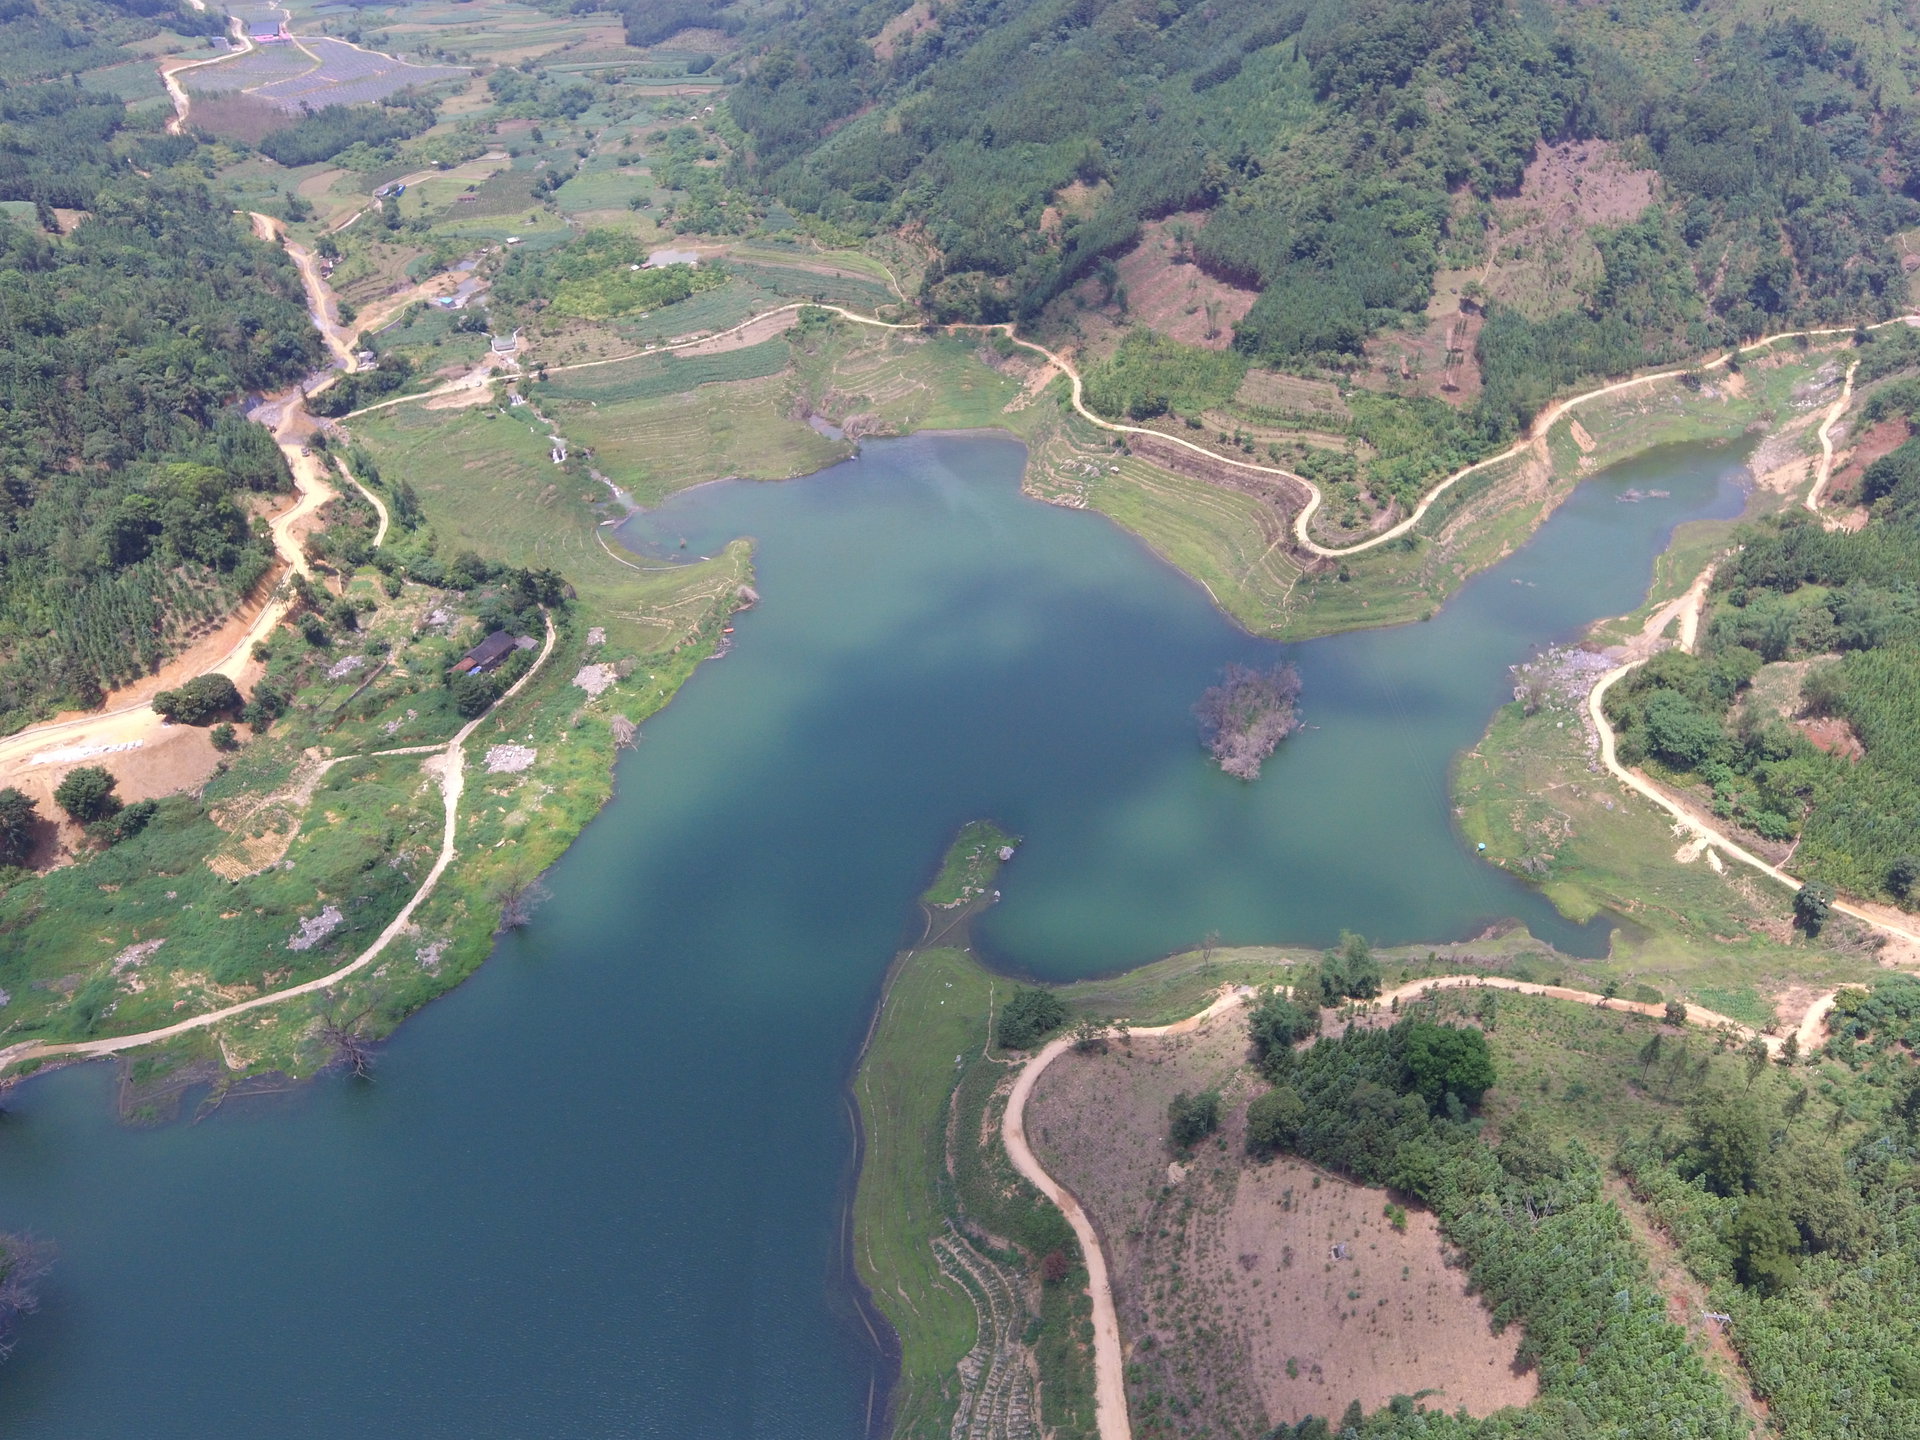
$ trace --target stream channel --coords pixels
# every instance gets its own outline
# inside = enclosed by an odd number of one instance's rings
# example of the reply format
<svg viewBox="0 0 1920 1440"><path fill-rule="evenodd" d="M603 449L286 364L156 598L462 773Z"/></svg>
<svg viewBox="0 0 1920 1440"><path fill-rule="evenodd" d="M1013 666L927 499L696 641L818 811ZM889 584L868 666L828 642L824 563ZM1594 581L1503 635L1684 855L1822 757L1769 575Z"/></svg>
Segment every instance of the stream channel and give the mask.
<svg viewBox="0 0 1920 1440"><path fill-rule="evenodd" d="M918 934L913 901L960 823L990 815L1025 838L976 937L997 965L1054 979L1118 970L1200 941L1330 943L1344 926L1384 943L1463 938L1508 915L1566 950L1601 953L1607 925L1571 926L1529 888L1475 859L1449 822L1447 768L1510 693L1509 665L1643 599L1654 559L1678 520L1738 512L1744 471L1733 449L1670 448L1592 479L1516 554L1474 579L1430 622L1281 646L1242 634L1187 580L1100 516L1051 508L1020 495L1021 446L975 433L868 443L861 458L801 481L709 484L629 523L623 538L642 555L709 554L733 535L755 536L761 605L739 616L731 655L705 665L620 765L617 797L549 876L551 900L468 984L411 1019L381 1052L372 1083L340 1078L227 1105L203 1122L133 1130L113 1119L113 1066L77 1066L18 1088L0 1122L0 1226L55 1240L61 1259L0 1378L1 1437L750 1437L850 1440L866 1431L889 1369L863 1324L840 1245L855 1148L845 1101L847 1078L890 957ZM1248 787L1213 770L1197 743L1190 707L1225 664L1284 658L1300 666L1306 723ZM1669 497L1623 502L1630 486Z"/></svg>

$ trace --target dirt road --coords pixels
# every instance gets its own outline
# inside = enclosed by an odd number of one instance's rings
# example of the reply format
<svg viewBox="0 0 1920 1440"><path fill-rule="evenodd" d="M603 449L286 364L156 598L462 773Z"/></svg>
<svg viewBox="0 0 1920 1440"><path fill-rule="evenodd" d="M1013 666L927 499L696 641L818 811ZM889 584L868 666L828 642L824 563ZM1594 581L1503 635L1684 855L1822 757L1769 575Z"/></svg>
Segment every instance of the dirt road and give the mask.
<svg viewBox="0 0 1920 1440"><path fill-rule="evenodd" d="M1061 1210L1077 1237L1088 1269L1095 1351L1096 1419L1100 1440L1132 1440L1124 1384L1124 1358L1105 1254L1091 1221L1073 1195L1041 1166L1029 1145L1024 1128L1024 1111L1034 1086L1047 1067L1074 1042L1069 1036L1050 1042L1023 1067L1010 1094L1001 1129L1002 1141L1015 1168ZM1177 1035L1197 1029L1210 1018L1243 1004L1245 995L1229 990L1196 1015L1166 1026L1133 1029L1132 1036L1150 1038Z"/></svg>
<svg viewBox="0 0 1920 1440"><path fill-rule="evenodd" d="M159 68L161 78L175 109L175 115L166 125L167 134L181 134L190 115L191 99L177 77L185 71L212 64L251 52L255 47L240 18L229 16L232 34L240 49L201 59L178 62L162 62ZM204 10L204 0L196 0L198 7Z"/></svg>
<svg viewBox="0 0 1920 1440"><path fill-rule="evenodd" d="M283 594L266 602L223 657L210 665L203 652L192 649L163 665L158 673L140 688L141 700L94 713L33 726L0 740L0 784L8 783L34 766L66 766L101 756L112 768L137 762L111 760L149 745L162 734L163 722L147 703L154 691L175 687L202 673L220 673L238 683L252 662L253 645L269 638L281 624L294 601ZM269 521L274 549L279 566L312 578L302 542L309 521L337 495L320 460L307 452L305 441L310 431L300 392L292 391L264 407L272 417L275 438L293 474L298 502ZM326 291L316 267L301 267L311 310L324 312ZM269 237L278 234L268 217L254 216L256 230Z"/></svg>
<svg viewBox="0 0 1920 1440"><path fill-rule="evenodd" d="M1671 815L1677 824L1699 840L1797 893L1804 883L1734 841L1683 799L1670 794L1647 778L1621 764L1617 757L1614 731L1605 716L1603 705L1606 692L1645 660L1637 658L1603 675L1588 696L1588 714L1599 738L1601 763L1615 778ZM1877 930L1898 943L1911 961L1920 961L1920 922L1908 922L1844 898L1835 900L1833 908Z"/></svg>
<svg viewBox="0 0 1920 1440"><path fill-rule="evenodd" d="M1543 447L1553 426L1575 408L1612 394L1687 374L1692 369L1708 371L1725 367L1735 356L1801 336L1816 338L1852 333L1853 327L1809 330L1764 337L1695 367L1662 370L1610 383L1554 403L1536 418L1527 435L1507 450L1462 469L1437 482L1403 521L1362 541L1342 547L1321 546L1307 531L1324 498L1314 481L1286 469L1236 459L1167 432L1111 421L1093 412L1085 403L1083 377L1070 361L1038 343L1016 336L1013 324L981 325L953 324L946 330L1004 334L1016 345L1040 355L1069 379L1071 407L1085 420L1108 433L1143 436L1184 449L1228 468L1284 479L1301 488L1306 501L1293 520L1296 546L1318 557L1335 559L1357 554L1392 541L1415 527L1450 488L1480 471ZM807 309L826 310L850 322L891 331L920 330L923 324L888 322L836 305L817 302L794 302L760 312L728 330L593 361L548 367L549 375L628 362L646 355L700 348L701 353L716 353L758 342L787 327L766 328L769 319ZM451 386L396 398L353 412L348 418L397 405L453 393ZM1920 315L1898 317L1866 328L1877 329L1896 324L1920 324ZM1846 391L1828 419L1829 428L1850 395L1851 370ZM1830 437L1823 428L1823 442L1828 443L1830 469Z"/></svg>
<svg viewBox="0 0 1920 1440"><path fill-rule="evenodd" d="M1830 408L1817 433L1822 452L1814 481L1804 502L1808 511L1818 514L1823 493L1831 477L1835 461L1835 449L1832 437L1833 427L1844 413L1850 401L1858 365L1857 361L1848 367L1841 394Z"/></svg>
<svg viewBox="0 0 1920 1440"><path fill-rule="evenodd" d="M339 322L334 297L321 272L318 259L309 249L287 237L283 221L258 212L249 212L255 234L260 240L281 245L299 270L307 296L309 315L340 370L350 373L358 368L352 337Z"/></svg>

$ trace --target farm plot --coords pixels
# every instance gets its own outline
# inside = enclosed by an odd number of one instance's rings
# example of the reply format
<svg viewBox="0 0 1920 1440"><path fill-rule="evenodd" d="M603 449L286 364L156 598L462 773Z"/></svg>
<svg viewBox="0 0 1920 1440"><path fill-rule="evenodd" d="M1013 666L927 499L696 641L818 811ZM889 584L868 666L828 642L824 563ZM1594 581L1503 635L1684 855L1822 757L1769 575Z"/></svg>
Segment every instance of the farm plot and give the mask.
<svg viewBox="0 0 1920 1440"><path fill-rule="evenodd" d="M288 110L375 102L409 86L434 84L439 81L468 78L468 70L444 65L416 65L379 52L364 50L337 39L314 38L301 40L300 46L318 58L318 64L305 72L259 86L252 92Z"/></svg>
<svg viewBox="0 0 1920 1440"><path fill-rule="evenodd" d="M542 402L596 404L649 399L688 392L705 384L763 378L783 372L790 362L791 350L783 338L721 354L681 358L669 352L591 370L571 373L536 388Z"/></svg>
<svg viewBox="0 0 1920 1440"><path fill-rule="evenodd" d="M257 90L264 86L301 76L318 67L316 61L300 49L287 45L263 46L224 62L195 68L182 75L182 81L191 92L202 94L218 94Z"/></svg>

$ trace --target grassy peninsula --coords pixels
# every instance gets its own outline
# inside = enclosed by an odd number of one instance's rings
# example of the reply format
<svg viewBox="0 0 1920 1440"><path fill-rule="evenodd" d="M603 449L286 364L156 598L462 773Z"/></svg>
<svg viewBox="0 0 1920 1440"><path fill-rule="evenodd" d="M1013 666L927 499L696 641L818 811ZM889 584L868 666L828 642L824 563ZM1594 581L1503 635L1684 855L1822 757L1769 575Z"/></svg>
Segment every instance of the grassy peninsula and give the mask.
<svg viewBox="0 0 1920 1440"><path fill-rule="evenodd" d="M933 945L903 953L893 967L854 1082L865 1139L865 1155L854 1205L855 1255L861 1278L900 1338L902 1365L891 1404L893 1434L933 1439L950 1435L958 1412L986 1436L1010 1436L1037 1421L1061 1435L1094 1435L1084 1278L1073 1236L1060 1214L1016 1174L996 1147L977 1139L996 1128L1009 1076L1007 1058L993 1043L992 1016L1015 987L983 970L966 950L966 919L988 905L1004 834L989 821L968 825L950 848L923 902ZM1045 1380L1036 1392L1030 1368L1037 1363Z"/></svg>

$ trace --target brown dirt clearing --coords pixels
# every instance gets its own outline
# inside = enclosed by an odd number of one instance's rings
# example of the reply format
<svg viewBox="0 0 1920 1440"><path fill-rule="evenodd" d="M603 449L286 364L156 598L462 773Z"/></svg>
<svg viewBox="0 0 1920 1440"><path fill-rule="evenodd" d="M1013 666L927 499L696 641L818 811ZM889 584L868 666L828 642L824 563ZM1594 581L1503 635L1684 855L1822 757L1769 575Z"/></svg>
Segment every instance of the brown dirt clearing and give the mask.
<svg viewBox="0 0 1920 1440"><path fill-rule="evenodd" d="M1262 1086L1248 1065L1244 1017L1228 1014L1188 1036L1113 1045L1105 1055L1064 1055L1043 1075L1029 1103L1026 1128L1044 1164L1086 1207L1111 1258L1124 1343L1137 1377L1129 1388L1136 1408L1151 1395L1187 1406L1186 1418L1217 1436L1257 1436L1277 1422L1339 1413L1356 1397L1370 1411L1399 1394L1438 1391L1433 1403L1481 1415L1532 1399L1535 1377L1515 1370L1519 1330L1493 1336L1487 1311L1449 1262L1433 1216L1410 1209L1403 1232L1389 1224L1385 1191L1350 1184L1295 1158L1254 1165L1244 1155L1244 1105ZM1225 1096L1221 1132L1181 1165L1167 1147L1167 1108L1175 1094L1219 1087Z"/></svg>
<svg viewBox="0 0 1920 1440"><path fill-rule="evenodd" d="M1909 428L1904 418L1890 417L1873 425L1853 443L1834 470L1824 494L1826 499L1838 501L1856 492L1859 480L1868 466L1894 450L1909 437Z"/></svg>

